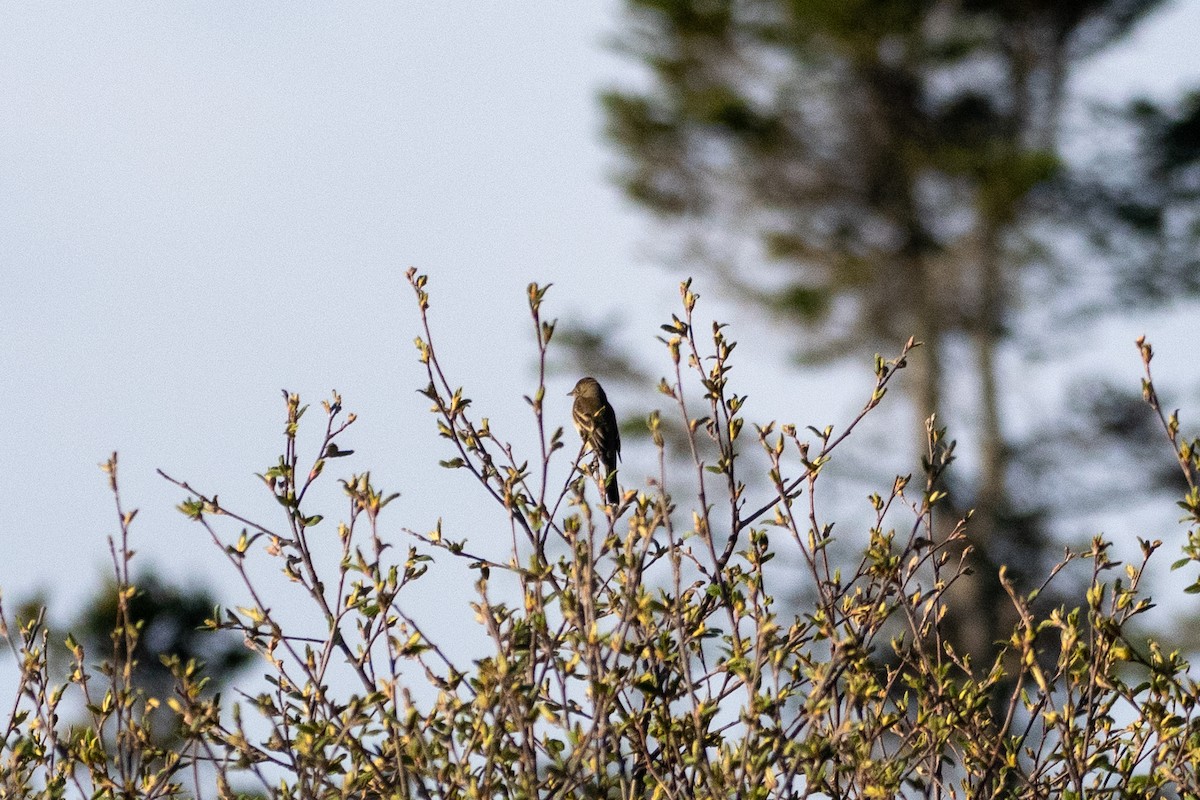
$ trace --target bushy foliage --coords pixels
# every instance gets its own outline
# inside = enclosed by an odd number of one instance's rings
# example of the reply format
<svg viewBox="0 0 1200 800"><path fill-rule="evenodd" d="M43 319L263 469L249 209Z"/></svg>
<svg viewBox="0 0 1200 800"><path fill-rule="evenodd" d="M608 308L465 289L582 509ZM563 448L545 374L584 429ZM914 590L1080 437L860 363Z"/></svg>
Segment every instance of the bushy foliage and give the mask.
<svg viewBox="0 0 1200 800"><path fill-rule="evenodd" d="M425 332L416 342L438 431L454 453L441 465L460 472L496 509L474 527L512 543L502 559L438 526L424 533L389 525L382 514L395 497L361 473L340 481L351 507L336 527L341 557L329 564L313 544L335 528L309 500L353 421L337 395L323 404L325 432L315 459L303 461L296 438L308 407L288 394L284 454L260 477L283 511L280 523L261 523L221 504L216 494L171 478L188 495L179 509L210 534L244 584L244 604L209 621L208 627L237 630L259 657L262 686L235 703L205 692L200 664L170 662L178 685L171 697L151 697L131 680L140 650L127 607L139 590L129 579L127 535L134 515L119 508L121 537L114 546L120 595L115 621L121 657L95 670L72 640L72 670L63 682L51 678L49 632L37 619L5 631L20 665L15 700L5 726L0 775L5 796L231 797L247 791L278 797L528 798L1081 797L1104 791L1131 798L1200 794L1200 726L1186 660L1135 633L1135 622L1153 606L1141 587L1161 542L1140 540L1140 560L1121 565L1104 538L1066 556L1034 593L1020 594L999 571L1018 623L990 663L973 663L943 638L942 623L966 564L964 526L932 526L942 498L938 480L954 449L931 419L923 474L900 477L870 499L873 521L865 531L838 528L839 550L860 542L850 561L833 556L834 530L820 499L832 458L905 367L911 340L890 360L879 357L861 412L840 429L745 423L744 402L729 380L735 346L724 325L699 322L690 281L681 287L682 311L662 328L671 371L658 387L684 429L689 475L666 457L663 413L647 421L658 454L658 472L641 487L626 473L619 504L602 506L598 475L547 411L544 366L556 324L541 317L546 288L530 285L529 299L542 369L529 401L539 445L532 456L511 445L444 372L431 330L426 277L409 271ZM451 634L406 613L407 590L446 573L447 560L463 560L477 575L470 601L487 644L465 663L443 647ZM1177 417L1162 414L1150 376L1151 347L1139 341L1147 372L1143 394L1161 419L1190 487L1184 502L1190 527L1180 567L1200 563L1200 444L1182 439ZM309 624L301 636L274 611L289 600L269 595L249 567L253 559L275 564L309 600ZM1076 605L1041 610L1032 602L1069 562L1089 562L1091 578ZM147 729L151 711L166 704L181 735L165 747ZM68 697L86 706L88 722L67 728L59 717ZM748 467L750 449L761 450L765 471ZM115 456L106 466L117 493Z"/></svg>

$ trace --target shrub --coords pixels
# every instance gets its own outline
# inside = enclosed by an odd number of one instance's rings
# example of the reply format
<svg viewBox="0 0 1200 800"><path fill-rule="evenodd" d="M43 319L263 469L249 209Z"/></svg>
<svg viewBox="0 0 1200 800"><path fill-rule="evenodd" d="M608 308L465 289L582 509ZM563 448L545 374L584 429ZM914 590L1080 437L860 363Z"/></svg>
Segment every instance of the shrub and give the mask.
<svg viewBox="0 0 1200 800"><path fill-rule="evenodd" d="M1199 793L1200 724L1194 716L1196 686L1181 655L1133 633L1133 623L1153 606L1141 586L1161 542L1139 540L1141 560L1120 565L1103 537L1066 556L1042 585L1059 580L1068 561L1091 563L1077 606L1041 609L998 574L1019 621L993 662L976 664L956 653L939 626L964 568L964 527L931 526L953 448L931 419L923 475L900 477L870 499L874 523L843 538L864 543L849 562L832 556L833 528L817 498L831 460L903 368L912 340L891 360L875 358L875 380L858 415L841 429L743 423L744 398L729 383L735 345L720 323L702 340L690 283L682 284L682 313L662 328L672 373L659 386L683 432L685 471L666 452L666 418L656 412L647 420L659 470L642 491L626 487L618 505L601 505L599 476L580 451L565 482L553 480L573 451L546 412L545 364L556 325L540 316L546 288L530 285L529 298L541 369L529 402L538 436L538 453L518 453L444 373L431 330L426 277L409 271L425 332L416 342L439 434L454 452L441 466L464 472L496 512L476 527L512 542L501 559L437 526L427 533L382 526L382 513L394 498L364 473L341 480L351 510L336 527L341 558L326 564L312 545L325 514L310 507L309 490L341 454L339 437L354 421L336 394L323 404L325 432L315 459L302 461L296 437L308 407L288 393L284 454L260 477L284 512L280 524L260 523L221 505L216 495L171 478L188 496L179 507L221 546L248 599L208 621L209 628L237 630L260 657L264 690L235 703L206 692L201 664L174 661L175 695L155 698L132 682L139 632L129 621L128 532L134 515L121 510L114 457L107 464L120 518L116 576L123 591L114 623L124 657L94 670L71 639L71 674L56 683L48 666L49 632L37 618L4 630L19 660L16 700L6 725L0 774L6 795L157 797L255 792L277 797L532 798L1012 797L1193 796ZM461 560L475 572L472 606L487 643L474 659L458 660L439 643L452 632L431 628L404 612L405 591L446 571L446 560ZM1200 561L1200 445L1181 439L1177 416L1161 412L1150 376L1151 346L1138 341L1146 367L1145 397L1160 417L1190 488L1183 503L1191 526L1181 566ZM303 591L320 634L290 632L248 567L250 559L268 559ZM150 712L166 703L181 734L165 747L145 729ZM70 695L87 709L87 723L64 729L59 710ZM695 500L683 505L673 492L690 485ZM743 455L761 449L763 470Z"/></svg>

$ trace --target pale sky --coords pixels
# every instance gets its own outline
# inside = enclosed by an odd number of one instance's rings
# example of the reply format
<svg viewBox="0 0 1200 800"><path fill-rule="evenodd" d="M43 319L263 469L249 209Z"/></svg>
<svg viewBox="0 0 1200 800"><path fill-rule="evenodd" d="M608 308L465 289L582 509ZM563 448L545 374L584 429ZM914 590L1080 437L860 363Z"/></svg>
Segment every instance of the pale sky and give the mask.
<svg viewBox="0 0 1200 800"><path fill-rule="evenodd" d="M547 316L625 314L627 336L666 369L653 338L675 307L678 276L649 265L652 228L612 188L595 93L627 69L602 44L614 28L616 2L319 4L205 2L4 4L0 8L0 449L6 468L0 487L0 587L9 603L42 586L68 601L87 595L107 568L105 535L117 530L99 461L120 450L125 505L142 509L134 530L139 559L178 579L197 578L239 598L215 549L172 508L184 495L153 474L160 467L274 524L284 520L255 477L280 453L284 387L314 403L309 420L315 437L319 402L335 387L360 419L343 443L358 452L327 469L327 520L345 509L333 478L369 468L378 482L403 493L387 524L429 530L439 515L467 528L484 501L464 477L435 467L448 453L417 390L424 382L411 345L418 319L403 273L410 265L430 274L438 343L454 380L519 441L532 434L522 396L534 385L525 284L553 282ZM1200 2L1185 0L1084 76L1088 93L1113 98L1200 85L1194 42L1200 29ZM1161 353L1160 378L1190 390L1195 343L1176 319L1159 316L1102 332L1101 348L1119 361L1111 376L1137 382L1133 336L1148 332ZM799 422L839 423L855 401L789 377L804 398L793 415ZM707 315L719 314L750 338L770 327L721 302L700 277ZM783 354L760 351L738 374L751 385L773 374ZM555 396L564 425L569 399ZM566 392L572 380L560 376L552 388Z"/></svg>

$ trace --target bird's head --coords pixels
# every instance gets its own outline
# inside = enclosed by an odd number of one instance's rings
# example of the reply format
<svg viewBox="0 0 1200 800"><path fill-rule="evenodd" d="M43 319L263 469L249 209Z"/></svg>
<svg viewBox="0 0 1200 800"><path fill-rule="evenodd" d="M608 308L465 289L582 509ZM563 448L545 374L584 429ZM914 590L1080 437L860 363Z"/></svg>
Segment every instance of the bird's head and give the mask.
<svg viewBox="0 0 1200 800"><path fill-rule="evenodd" d="M567 395L588 398L601 398L605 396L602 388L598 381L591 376L580 379L572 390Z"/></svg>

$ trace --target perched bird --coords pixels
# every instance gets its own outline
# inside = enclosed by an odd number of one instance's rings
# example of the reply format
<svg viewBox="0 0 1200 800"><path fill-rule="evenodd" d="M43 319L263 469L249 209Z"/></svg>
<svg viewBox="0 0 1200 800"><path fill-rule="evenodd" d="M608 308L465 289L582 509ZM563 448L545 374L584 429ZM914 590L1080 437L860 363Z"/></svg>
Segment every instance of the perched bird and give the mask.
<svg viewBox="0 0 1200 800"><path fill-rule="evenodd" d="M616 478L616 473L621 444L616 415L598 381L591 377L583 377L567 395L575 397L572 412L574 424L586 448L596 454L604 465L607 502L615 505L620 498Z"/></svg>

